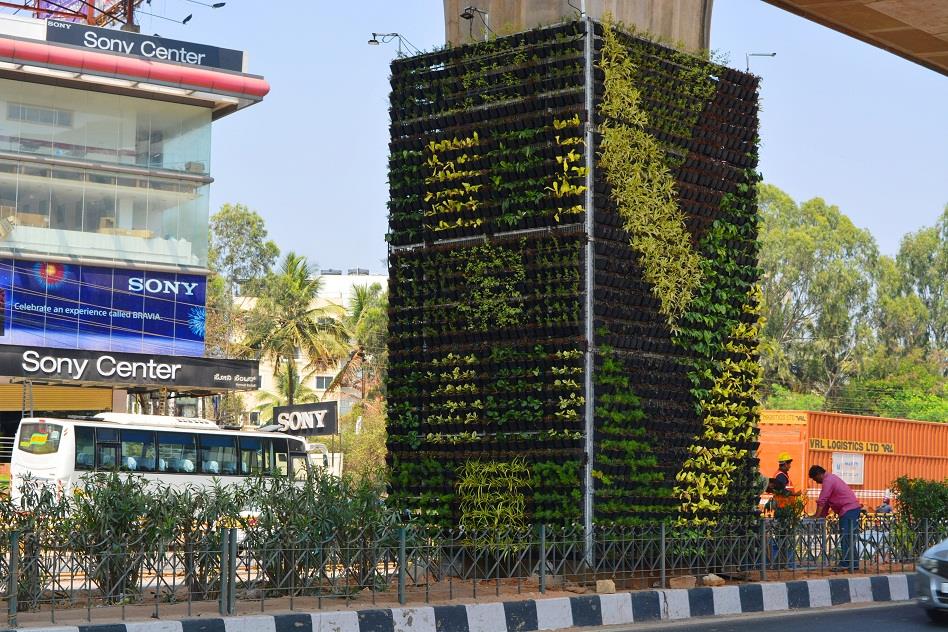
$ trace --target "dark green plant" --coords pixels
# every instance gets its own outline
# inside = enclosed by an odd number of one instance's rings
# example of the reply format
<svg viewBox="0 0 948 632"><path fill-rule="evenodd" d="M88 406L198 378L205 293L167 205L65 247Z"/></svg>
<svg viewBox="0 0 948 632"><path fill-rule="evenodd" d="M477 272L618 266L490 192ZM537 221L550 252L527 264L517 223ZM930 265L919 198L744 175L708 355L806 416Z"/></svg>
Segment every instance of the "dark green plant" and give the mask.
<svg viewBox="0 0 948 632"><path fill-rule="evenodd" d="M936 522L948 520L948 481L937 481L903 476L895 480L892 485L897 503L899 518L911 525L919 525L925 520Z"/></svg>

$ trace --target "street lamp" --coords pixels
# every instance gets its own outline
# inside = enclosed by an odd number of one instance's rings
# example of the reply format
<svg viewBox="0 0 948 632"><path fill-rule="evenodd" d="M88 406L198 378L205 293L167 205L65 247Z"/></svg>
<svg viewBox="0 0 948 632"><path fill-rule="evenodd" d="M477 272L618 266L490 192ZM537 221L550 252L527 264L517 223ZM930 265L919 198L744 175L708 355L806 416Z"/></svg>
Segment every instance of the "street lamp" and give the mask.
<svg viewBox="0 0 948 632"><path fill-rule="evenodd" d="M409 53L417 55L421 53L421 51L400 34L395 32L389 33L379 33L373 32L371 37L366 43L370 45L375 46L397 39L398 43L398 57L404 56L403 49L403 44Z"/></svg>
<svg viewBox="0 0 948 632"><path fill-rule="evenodd" d="M770 57L776 57L776 51L771 53L745 53L746 63L746 72L750 72L749 63L749 59L751 56Z"/></svg>
<svg viewBox="0 0 948 632"><path fill-rule="evenodd" d="M471 21L469 32L469 36L473 39L473 20L476 15L480 17L484 25L484 38L486 42L488 39L488 34L492 32L489 26L489 13L469 4L460 14L459 17L465 20Z"/></svg>

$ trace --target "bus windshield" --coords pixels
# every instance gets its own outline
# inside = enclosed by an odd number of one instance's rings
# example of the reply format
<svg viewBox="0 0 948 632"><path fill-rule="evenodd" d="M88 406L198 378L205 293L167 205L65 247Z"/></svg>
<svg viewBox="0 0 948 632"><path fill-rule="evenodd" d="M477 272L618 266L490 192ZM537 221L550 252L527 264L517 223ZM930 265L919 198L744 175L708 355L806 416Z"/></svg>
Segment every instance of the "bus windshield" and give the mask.
<svg viewBox="0 0 948 632"><path fill-rule="evenodd" d="M52 454L57 452L62 434L62 425L47 423L22 423L20 429L20 437L18 448L22 451L33 454Z"/></svg>

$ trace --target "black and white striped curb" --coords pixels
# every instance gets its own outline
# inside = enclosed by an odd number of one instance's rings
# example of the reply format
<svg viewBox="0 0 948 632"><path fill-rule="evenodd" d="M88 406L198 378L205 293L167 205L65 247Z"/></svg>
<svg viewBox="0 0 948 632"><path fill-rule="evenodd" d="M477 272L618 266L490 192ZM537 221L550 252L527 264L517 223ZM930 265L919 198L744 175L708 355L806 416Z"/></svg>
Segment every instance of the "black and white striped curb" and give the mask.
<svg viewBox="0 0 948 632"><path fill-rule="evenodd" d="M30 632L519 632L684 619L692 617L754 613L822 607L850 603L905 601L915 596L913 576L897 574L866 577L853 577L664 590L505 602L347 611L179 620L30 628Z"/></svg>

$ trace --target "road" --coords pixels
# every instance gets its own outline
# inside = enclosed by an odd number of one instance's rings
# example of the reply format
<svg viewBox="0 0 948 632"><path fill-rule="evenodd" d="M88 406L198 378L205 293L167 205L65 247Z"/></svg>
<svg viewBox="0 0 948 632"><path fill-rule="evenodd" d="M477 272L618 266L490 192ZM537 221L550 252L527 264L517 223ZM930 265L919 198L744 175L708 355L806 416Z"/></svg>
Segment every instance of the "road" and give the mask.
<svg viewBox="0 0 948 632"><path fill-rule="evenodd" d="M611 626L600 630L612 632L642 632L649 631L680 632L769 632L869 632L877 630L888 632L929 631L948 630L948 625L942 626L931 623L925 613L914 602L900 605L870 606L844 606L797 613L779 613L756 616L742 616L715 618L705 618L686 622L637 625L623 627Z"/></svg>

